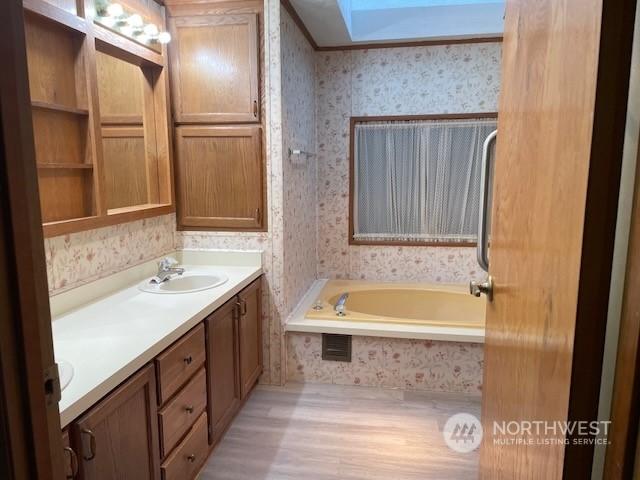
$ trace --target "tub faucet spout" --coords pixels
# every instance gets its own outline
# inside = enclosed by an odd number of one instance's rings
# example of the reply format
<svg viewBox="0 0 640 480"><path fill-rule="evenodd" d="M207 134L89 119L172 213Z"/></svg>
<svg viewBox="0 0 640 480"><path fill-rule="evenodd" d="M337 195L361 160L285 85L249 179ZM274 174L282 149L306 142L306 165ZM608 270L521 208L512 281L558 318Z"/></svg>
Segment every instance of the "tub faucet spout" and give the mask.
<svg viewBox="0 0 640 480"><path fill-rule="evenodd" d="M345 303L349 296L349 293L343 293L339 298L334 306L334 310L336 311L336 315L341 317L346 315L345 314L345 309L346 311Z"/></svg>

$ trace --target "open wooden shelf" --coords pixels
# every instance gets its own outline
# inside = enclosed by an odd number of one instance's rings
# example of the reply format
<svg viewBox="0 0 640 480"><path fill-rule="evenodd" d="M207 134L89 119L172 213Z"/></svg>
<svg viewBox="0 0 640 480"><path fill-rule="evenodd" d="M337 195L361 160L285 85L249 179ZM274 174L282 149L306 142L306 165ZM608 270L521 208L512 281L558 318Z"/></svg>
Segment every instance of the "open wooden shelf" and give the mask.
<svg viewBox="0 0 640 480"><path fill-rule="evenodd" d="M149 204L133 207L125 207L117 209L111 209L107 215L79 217L61 221L44 222L43 227L43 232L45 237L50 237L72 233L85 230L100 228L121 223L164 215L175 212L175 207L171 204Z"/></svg>
<svg viewBox="0 0 640 480"><path fill-rule="evenodd" d="M149 48L95 23L89 14L85 19L85 0L23 0L31 111L44 237L67 234L175 212L173 200L168 84L165 47ZM164 8L155 2L135 1L128 7L155 24L165 28Z"/></svg>
<svg viewBox="0 0 640 480"><path fill-rule="evenodd" d="M38 163L36 168L43 169L93 169L93 165L86 163Z"/></svg>
<svg viewBox="0 0 640 480"><path fill-rule="evenodd" d="M53 103L40 101L32 101L31 104L34 109L44 110L51 111L67 113L71 114L84 115L88 115L89 113L88 109L84 109L72 107L60 104Z"/></svg>

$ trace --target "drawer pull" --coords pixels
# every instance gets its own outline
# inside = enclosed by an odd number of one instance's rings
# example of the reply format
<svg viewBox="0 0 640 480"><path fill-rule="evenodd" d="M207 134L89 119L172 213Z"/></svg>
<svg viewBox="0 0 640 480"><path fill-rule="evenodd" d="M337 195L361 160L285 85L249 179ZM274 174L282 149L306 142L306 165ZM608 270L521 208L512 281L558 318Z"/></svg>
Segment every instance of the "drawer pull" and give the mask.
<svg viewBox="0 0 640 480"><path fill-rule="evenodd" d="M186 365L190 365L192 363L193 359L191 355L188 356L184 358L184 362Z"/></svg>
<svg viewBox="0 0 640 480"><path fill-rule="evenodd" d="M196 459L196 458L195 454L190 454L192 455L187 456L187 460L192 463L194 463Z"/></svg>
<svg viewBox="0 0 640 480"><path fill-rule="evenodd" d="M81 431L81 435L88 435L90 440L89 446L90 450L90 454L88 456L83 454L83 457L85 461L90 461L94 459L96 454L96 441L94 433L89 429L84 429ZM84 447L83 450L84 452Z"/></svg>
<svg viewBox="0 0 640 480"><path fill-rule="evenodd" d="M237 302L236 301L236 306L238 309L238 314L239 316L243 316L247 314L247 307L246 300L243 299Z"/></svg>
<svg viewBox="0 0 640 480"><path fill-rule="evenodd" d="M192 414L194 411L194 407L192 406L187 406L186 405L185 410L188 414Z"/></svg>
<svg viewBox="0 0 640 480"><path fill-rule="evenodd" d="M73 449L69 447L64 447L64 451L68 453L70 458L70 465L71 475L67 475L66 478L72 480L76 478L78 473L78 462L77 457Z"/></svg>

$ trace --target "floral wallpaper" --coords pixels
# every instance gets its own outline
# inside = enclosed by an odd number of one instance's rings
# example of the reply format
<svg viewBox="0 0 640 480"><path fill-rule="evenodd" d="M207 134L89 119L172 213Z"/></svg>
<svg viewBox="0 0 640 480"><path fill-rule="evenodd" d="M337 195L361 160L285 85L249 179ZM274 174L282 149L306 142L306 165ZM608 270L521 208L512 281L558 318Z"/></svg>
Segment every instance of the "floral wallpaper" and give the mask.
<svg viewBox="0 0 640 480"><path fill-rule="evenodd" d="M481 395L482 388L483 344L356 336L352 337L352 362L322 361L322 335L313 333L308 334L288 332L287 337L287 381L349 385L357 385L432 391Z"/></svg>
<svg viewBox="0 0 640 480"><path fill-rule="evenodd" d="M349 175L348 170L349 120L350 116L449 113L497 111L500 74L501 47L500 43L486 43L327 52L318 52L316 67L317 148L318 152L318 277L367 279L374 280L465 282L483 275L477 268L474 248L348 246L348 209Z"/></svg>
<svg viewBox="0 0 640 480"><path fill-rule="evenodd" d="M463 282L478 275L473 248L357 247L348 245L348 124L350 115L367 115L496 110L500 46L491 44L401 48L343 52L314 52L287 12L281 11L280 0L265 0L265 43L264 108L266 120L268 232L177 232L174 214L45 240L49 288L52 295L168 253L176 248L262 250L265 274L263 300L263 356L266 368L261 382L276 384L289 380L358 384L475 393L481 386L482 345L354 337L354 361L350 365L320 361L320 335L284 334L284 321L316 277L455 282ZM316 157L288 159L288 148L318 152Z"/></svg>
<svg viewBox="0 0 640 480"><path fill-rule="evenodd" d="M316 245L316 201L317 179L316 162L314 156L288 156L288 149L296 149L311 152L315 152L315 52L289 14L286 10L281 9L280 29L281 33L282 93L283 171L283 249L284 263L283 280L285 315L291 311L317 278Z"/></svg>
<svg viewBox="0 0 640 480"><path fill-rule="evenodd" d="M51 295L61 292L145 262L174 250L174 233L176 228L175 215L171 214L112 226L45 239L45 249L49 289Z"/></svg>

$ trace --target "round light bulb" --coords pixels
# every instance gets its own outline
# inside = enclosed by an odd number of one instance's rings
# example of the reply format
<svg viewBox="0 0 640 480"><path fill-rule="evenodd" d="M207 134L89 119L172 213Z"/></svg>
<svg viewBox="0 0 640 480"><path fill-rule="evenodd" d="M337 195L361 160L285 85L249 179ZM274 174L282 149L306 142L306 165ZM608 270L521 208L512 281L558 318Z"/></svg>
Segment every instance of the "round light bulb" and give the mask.
<svg viewBox="0 0 640 480"><path fill-rule="evenodd" d="M104 25L110 28L112 28L116 23L116 19L112 17L108 16L104 17L101 17L99 21Z"/></svg>
<svg viewBox="0 0 640 480"><path fill-rule="evenodd" d="M143 23L143 21L142 17L138 14L134 14L130 16L129 16L127 20L127 22L130 26L135 28L142 27Z"/></svg>
<svg viewBox="0 0 640 480"><path fill-rule="evenodd" d="M133 36L134 30L130 25L124 25L120 27L120 31L123 35L128 36Z"/></svg>
<svg viewBox="0 0 640 480"><path fill-rule="evenodd" d="M170 42L171 40L171 35L168 33L170 32L160 32L157 39L159 43L164 44L166 44Z"/></svg>
<svg viewBox="0 0 640 480"><path fill-rule="evenodd" d="M140 33L136 38L138 42L145 44L149 41L149 36L144 33Z"/></svg>
<svg viewBox="0 0 640 480"><path fill-rule="evenodd" d="M147 24L144 28L143 30L144 34L145 34L150 37L154 37L158 35L159 31L157 26L154 24Z"/></svg>
<svg viewBox="0 0 640 480"><path fill-rule="evenodd" d="M111 17L119 17L123 15L124 14L124 10L122 6L121 5L117 3L113 3L108 6L106 10L108 15Z"/></svg>

